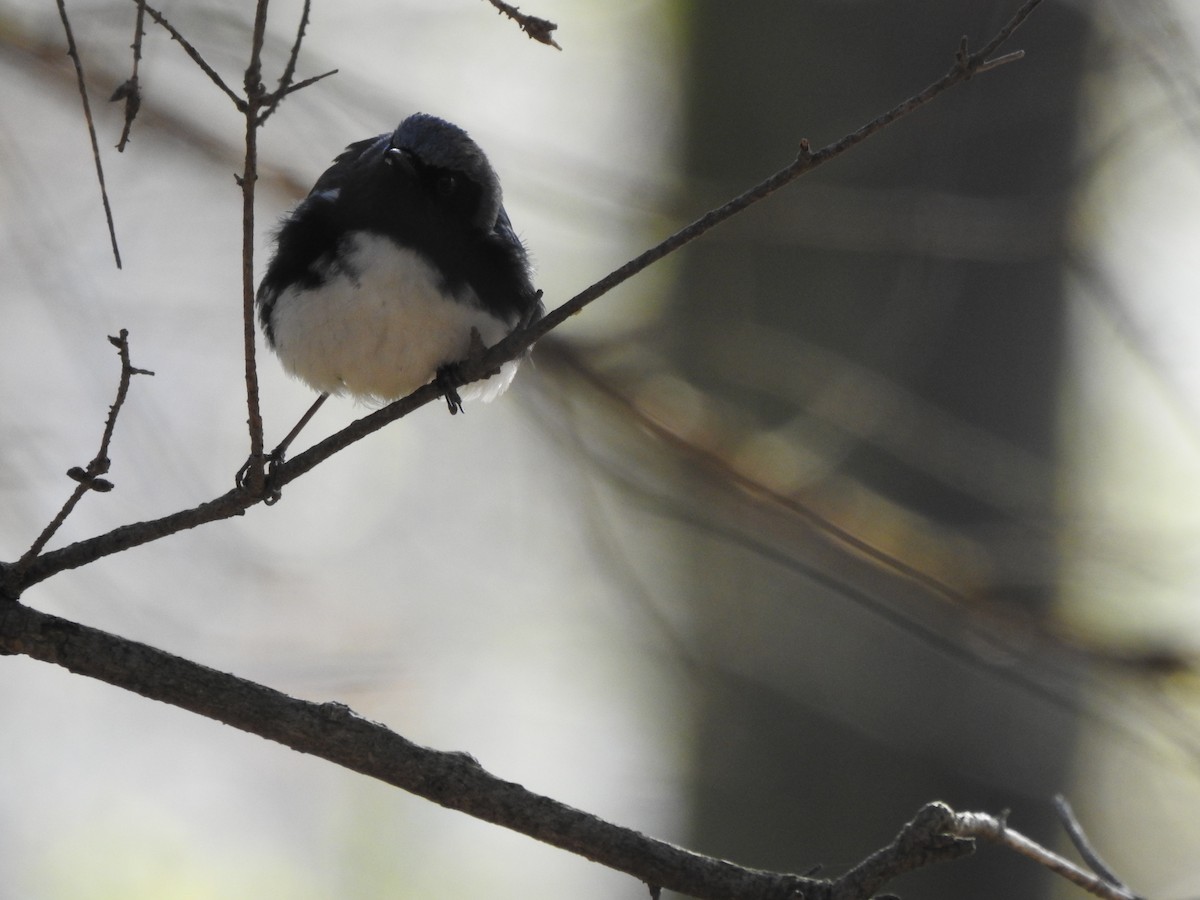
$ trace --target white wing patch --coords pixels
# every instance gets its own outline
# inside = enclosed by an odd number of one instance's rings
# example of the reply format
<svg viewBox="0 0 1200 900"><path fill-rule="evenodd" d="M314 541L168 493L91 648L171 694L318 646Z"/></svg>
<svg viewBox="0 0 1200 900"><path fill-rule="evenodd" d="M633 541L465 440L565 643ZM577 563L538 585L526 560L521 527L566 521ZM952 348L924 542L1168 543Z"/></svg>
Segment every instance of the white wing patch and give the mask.
<svg viewBox="0 0 1200 900"><path fill-rule="evenodd" d="M318 391L386 402L404 396L432 379L440 365L465 359L469 352L471 327L477 328L485 345L490 346L503 338L515 327L480 308L469 287L452 302L443 296L437 272L415 252L378 235L361 232L349 236L344 268L332 271L323 285L309 289L290 286L279 295L270 316L276 351L286 369ZM491 400L503 393L515 376L518 360L504 364L499 375L459 390L463 398Z"/></svg>

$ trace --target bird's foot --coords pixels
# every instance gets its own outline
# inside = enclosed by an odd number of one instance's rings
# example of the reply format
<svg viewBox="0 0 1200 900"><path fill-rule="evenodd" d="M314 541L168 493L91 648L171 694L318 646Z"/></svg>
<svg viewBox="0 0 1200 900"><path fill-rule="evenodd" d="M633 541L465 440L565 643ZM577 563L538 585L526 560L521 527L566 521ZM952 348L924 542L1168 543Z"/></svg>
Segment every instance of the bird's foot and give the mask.
<svg viewBox="0 0 1200 900"><path fill-rule="evenodd" d="M249 489L256 480L261 481L264 469L264 460L262 456L251 455L235 474L235 486L240 489Z"/></svg>
<svg viewBox="0 0 1200 900"><path fill-rule="evenodd" d="M543 291L539 289L534 291L533 300L521 318L517 326L518 330L523 330L529 327L543 316L545 312L544 307L542 303Z"/></svg>
<svg viewBox="0 0 1200 900"><path fill-rule="evenodd" d="M465 383L461 373L461 367L459 363L448 363L438 368L435 377L435 383L446 402L451 416L464 411L463 402L457 389Z"/></svg>
<svg viewBox="0 0 1200 900"><path fill-rule="evenodd" d="M446 401L449 411L453 415L464 411L463 402L458 392L458 388L462 387L469 382L463 375L464 366L473 368L482 358L487 349L477 328L472 327L470 334L468 352L464 360L445 364L437 369L435 383ZM488 372L486 377L496 374L498 370Z"/></svg>

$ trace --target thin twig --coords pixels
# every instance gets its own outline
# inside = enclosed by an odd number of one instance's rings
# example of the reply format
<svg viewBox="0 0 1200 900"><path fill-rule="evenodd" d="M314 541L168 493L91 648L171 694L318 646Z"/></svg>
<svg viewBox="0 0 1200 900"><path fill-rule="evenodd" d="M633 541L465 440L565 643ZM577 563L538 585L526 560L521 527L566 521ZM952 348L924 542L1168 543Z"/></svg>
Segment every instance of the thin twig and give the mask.
<svg viewBox="0 0 1200 900"><path fill-rule="evenodd" d="M286 64L279 80L278 89L282 90L292 83L296 65L309 20L310 14L310 0L304 0L301 18L298 25L296 35Z"/></svg>
<svg viewBox="0 0 1200 900"><path fill-rule="evenodd" d="M250 453L244 468L244 487L256 497L262 493L265 480L264 438L256 363L256 333L254 312L255 292L254 269L255 229L255 191L257 180L257 134L261 126L260 113L267 100L267 93L262 82L262 50L265 38L268 0L257 0L250 55L244 79L245 102L242 108L245 120L245 155L243 171L239 179L243 200L243 227L242 260L243 301L242 305L244 366ZM297 53L300 41L299 35L295 47ZM302 29L307 17L307 12L301 24Z"/></svg>
<svg viewBox="0 0 1200 900"><path fill-rule="evenodd" d="M1089 841L1070 804L1062 794L1054 796L1054 805L1059 818L1071 841L1084 861L1095 873L1114 887L1129 892L1128 887L1102 859Z"/></svg>
<svg viewBox="0 0 1200 900"><path fill-rule="evenodd" d="M56 0L67 42L67 52L74 65L77 81L93 154L94 162L113 253L115 262L118 269L122 268L121 259L110 202L107 192L98 142L86 86L85 77L81 59L78 53L64 0Z"/></svg>
<svg viewBox="0 0 1200 900"><path fill-rule="evenodd" d="M953 833L955 814L947 805L935 802L926 805L901 830L891 843L873 853L834 882L829 900L853 900L876 896L883 887L898 876L934 863L949 861L971 855L975 849L973 840Z"/></svg>
<svg viewBox="0 0 1200 900"><path fill-rule="evenodd" d="M179 43L188 55L209 78L234 104L239 111L244 113L246 108L246 101L230 88L221 77L186 38L167 20L163 14L142 0L134 0L142 6L155 21L169 33L172 39Z"/></svg>
<svg viewBox="0 0 1200 900"><path fill-rule="evenodd" d="M954 817L953 833L957 836L979 838L1008 848L1037 862L1044 867L1103 900L1140 900L1137 896L1121 885L1110 883L1103 878L1086 871L1070 861L1008 827L1004 818L982 813L957 813Z"/></svg>
<svg viewBox="0 0 1200 900"><path fill-rule="evenodd" d="M142 52L142 43L145 31L144 27L145 13L145 0L136 0L137 4L133 41L131 47L133 54L132 71L130 77L117 88L110 97L110 103L121 99L125 102L123 130L116 148L119 152L123 152L128 142L134 121L140 109L141 99L139 68Z"/></svg>
<svg viewBox="0 0 1200 900"><path fill-rule="evenodd" d="M272 94L272 102L267 111L262 114L259 121L261 125L283 98L333 75L338 74L339 69L332 69L321 74L304 79Z"/></svg>
<svg viewBox="0 0 1200 900"><path fill-rule="evenodd" d="M987 64L988 58L1016 29L1043 0L1028 0L978 53L967 54L961 44L953 66L944 76L857 130L815 152L811 151L807 139L800 140L800 150L793 162L737 197L709 212L603 278L526 328L510 335L484 355L479 366L462 375L482 375L524 352L541 337L592 302L656 262L777 191L926 105L945 91L969 79Z"/></svg>
<svg viewBox="0 0 1200 900"><path fill-rule="evenodd" d="M269 457L270 472L283 462L292 443L298 435L328 399L329 393L321 393L313 403L283 439L272 451ZM268 493L264 501L268 505L274 505L281 497L281 493L276 490Z"/></svg>
<svg viewBox="0 0 1200 900"><path fill-rule="evenodd" d="M248 509L262 501L261 496L253 495L243 488L235 487L224 494L195 506L155 519L120 526L104 534L78 541L60 549L45 552L29 563L24 571L9 579L8 594L15 598L25 589L62 571L80 567L127 549L206 524L241 515Z"/></svg>
<svg viewBox="0 0 1200 900"><path fill-rule="evenodd" d="M260 126L274 112L281 100L291 92L292 83L299 54L310 16L310 0L305 0L293 44L276 89L271 95L266 107L259 118ZM311 83L316 79L310 79L307 83Z"/></svg>
<svg viewBox="0 0 1200 900"><path fill-rule="evenodd" d="M983 48L971 57L972 64L976 69L989 64L989 59L994 52L1011 37L1013 33L1017 30L1040 4L1042 0L1027 0L1023 4Z"/></svg>
<svg viewBox="0 0 1200 900"><path fill-rule="evenodd" d="M110 343L117 348L121 364L121 373L117 396L110 410L110 414L107 420L98 457L107 458L108 448L114 433L118 414L126 398L131 380L133 375L155 375L153 371L132 367L128 342L128 329L121 329L117 336L109 336Z"/></svg>
<svg viewBox="0 0 1200 900"><path fill-rule="evenodd" d="M121 369L116 397L109 410L98 451L86 467L73 467L66 473L77 483L72 493L58 513L44 529L26 552L12 569L10 575L19 576L37 556L65 521L87 491L106 492L113 489L113 483L102 476L108 473L111 465L108 453L120 411L126 399L132 376L137 374L154 375L150 371L133 367L130 360L127 329L122 329L116 337L110 336L109 340L118 350Z"/></svg>
<svg viewBox="0 0 1200 900"><path fill-rule="evenodd" d="M561 51L561 47L553 38L552 33L558 28L557 24L545 19L526 14L520 12L518 7L511 5L500 0L487 0L500 14L508 17L517 23L521 29L531 38Z"/></svg>
<svg viewBox="0 0 1200 900"><path fill-rule="evenodd" d="M975 69L976 74L987 72L1016 61L1023 59L1025 54L1023 50L1018 50L984 62Z"/></svg>

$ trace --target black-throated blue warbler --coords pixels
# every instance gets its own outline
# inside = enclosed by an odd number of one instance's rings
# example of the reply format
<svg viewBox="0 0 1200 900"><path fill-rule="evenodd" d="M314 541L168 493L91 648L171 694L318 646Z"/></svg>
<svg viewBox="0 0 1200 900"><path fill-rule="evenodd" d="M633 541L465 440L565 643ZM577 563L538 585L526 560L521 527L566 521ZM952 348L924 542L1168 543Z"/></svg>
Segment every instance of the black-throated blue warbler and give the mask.
<svg viewBox="0 0 1200 900"><path fill-rule="evenodd" d="M482 150L460 127L422 112L406 118L395 131L350 144L318 179L308 196L287 216L277 234L275 253L257 292L259 317L267 340L287 370L323 394L344 394L375 401L391 401L436 378L453 413L462 409L454 365L542 315L541 294L532 287L528 256L504 209L499 179ZM512 360L490 379L465 386L462 396L489 399L505 391L519 363Z"/></svg>

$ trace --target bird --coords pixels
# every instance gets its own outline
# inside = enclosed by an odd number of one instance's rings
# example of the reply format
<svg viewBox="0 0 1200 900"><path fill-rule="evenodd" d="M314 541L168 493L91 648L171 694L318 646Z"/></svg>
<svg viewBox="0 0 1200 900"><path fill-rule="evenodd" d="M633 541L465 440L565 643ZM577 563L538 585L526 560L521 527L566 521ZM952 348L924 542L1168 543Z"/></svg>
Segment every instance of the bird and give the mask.
<svg viewBox="0 0 1200 900"><path fill-rule="evenodd" d="M368 402L390 402L436 380L452 414L462 411L462 399L492 399L508 389L521 359L506 362L492 378L463 386L456 366L543 315L542 294L533 287L529 255L505 211L499 179L482 149L459 126L424 112L405 117L394 131L351 143L317 180L308 195L285 217L276 234L274 252L255 296L264 337L287 371L323 395L346 395Z"/></svg>

